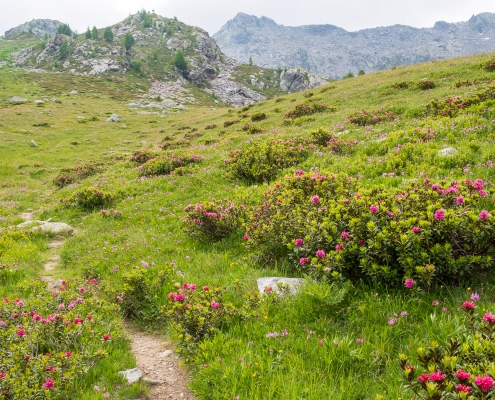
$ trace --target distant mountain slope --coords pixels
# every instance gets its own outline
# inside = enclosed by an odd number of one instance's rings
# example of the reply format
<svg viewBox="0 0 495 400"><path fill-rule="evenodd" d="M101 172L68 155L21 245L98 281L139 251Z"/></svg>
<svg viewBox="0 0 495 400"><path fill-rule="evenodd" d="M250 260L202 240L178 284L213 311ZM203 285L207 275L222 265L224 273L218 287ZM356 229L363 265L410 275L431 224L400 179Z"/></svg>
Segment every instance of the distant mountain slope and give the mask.
<svg viewBox="0 0 495 400"><path fill-rule="evenodd" d="M34 35L40 37L44 37L45 33L51 36L55 36L58 26L62 24L60 21L47 19L33 19L33 20L20 25L9 30L5 32L5 36L11 36L19 33L26 32L32 33Z"/></svg>
<svg viewBox="0 0 495 400"><path fill-rule="evenodd" d="M312 73L331 78L340 78L350 71L356 74L361 68L367 72L386 69L396 65L407 65L431 60L485 52L495 50L495 13L484 13L471 17L468 22L448 23L440 20L431 28L416 28L400 25L361 30L356 32L349 32L334 25L313 25L294 27L279 25L270 18L253 16L240 13L229 21L213 36L224 53L242 62L247 62L251 56L255 65L272 68L283 67L301 67Z"/></svg>

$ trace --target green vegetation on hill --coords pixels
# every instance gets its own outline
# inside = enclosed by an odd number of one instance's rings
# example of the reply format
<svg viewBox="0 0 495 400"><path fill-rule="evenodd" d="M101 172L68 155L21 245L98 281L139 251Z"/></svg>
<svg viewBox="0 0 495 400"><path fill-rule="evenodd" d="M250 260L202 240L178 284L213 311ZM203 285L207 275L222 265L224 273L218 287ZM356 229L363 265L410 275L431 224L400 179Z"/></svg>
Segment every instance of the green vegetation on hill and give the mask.
<svg viewBox="0 0 495 400"><path fill-rule="evenodd" d="M494 297L495 175L495 74L490 68L491 53L361 75L303 93L286 95L240 109L193 107L178 115L139 114L125 106L129 100L147 92L150 82L135 75L99 77L28 73L8 67L0 68L0 267L1 294L12 299L23 298L26 304L45 301L37 286L25 286L41 273L48 237L12 228L22 221L19 214L33 208L36 218L60 220L78 228L76 236L67 239L61 253L61 266L52 274L71 283L81 279L92 289L85 307L95 307L94 315L119 325L121 314L138 326L170 334L191 373L191 386L200 399L332 399L467 398L456 385L468 386L473 399L487 398L484 389L495 376L493 350ZM133 360L118 328L113 342L81 338L80 362L87 362L86 354L105 349L105 357L86 376L72 376L81 399L94 399L93 385L104 386L113 398L140 398L144 385L124 386L116 371L133 367ZM276 296L276 290L289 291L286 287L266 288L263 296L257 295L256 278L272 276L305 277L306 283L296 295ZM10 309L0 315L8 326L0 346L0 358L13 339L20 341ZM12 388L27 378L15 374L16 380L0 381L0 389ZM236 71L245 79L262 69L246 65ZM66 298L48 301L40 310L47 314ZM15 44L0 40L0 54L6 54ZM50 378L44 370L35 379L40 388ZM27 98L28 102L14 105L7 100L15 95ZM0 372L14 377L14 368L5 363ZM471 378L462 380L455 375L462 368ZM121 122L105 122L111 114L118 114ZM53 398L64 398L64 392L49 391ZM36 329L26 315L25 330ZM37 331L40 344L50 339ZM426 79L435 83L422 91ZM121 311L105 316L115 306Z"/></svg>

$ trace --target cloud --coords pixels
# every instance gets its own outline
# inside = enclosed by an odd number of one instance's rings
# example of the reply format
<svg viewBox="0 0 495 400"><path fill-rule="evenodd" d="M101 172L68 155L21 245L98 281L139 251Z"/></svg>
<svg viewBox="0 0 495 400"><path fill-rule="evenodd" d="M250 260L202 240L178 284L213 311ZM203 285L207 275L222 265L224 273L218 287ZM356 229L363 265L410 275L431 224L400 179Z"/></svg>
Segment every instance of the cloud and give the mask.
<svg viewBox="0 0 495 400"><path fill-rule="evenodd" d="M138 4L133 0L85 0L78 2L63 0L19 0L3 4L0 16L0 33L32 19L44 18L60 20L69 24L80 32L94 25L100 28L120 22L131 13L137 12L139 8L154 9L158 14L169 17L177 16L179 20L191 25L199 26L212 34L239 12L273 18L277 23L285 25L332 24L351 31L368 28L398 24L409 25L417 27L429 27L439 20L451 22L465 21L475 14L483 12L495 12L495 2L491 0L478 0L469 2L464 0L384 0L380 1L362 0L337 1L333 0L285 0L284 2L271 0L239 0L235 1L215 0L141 0Z"/></svg>

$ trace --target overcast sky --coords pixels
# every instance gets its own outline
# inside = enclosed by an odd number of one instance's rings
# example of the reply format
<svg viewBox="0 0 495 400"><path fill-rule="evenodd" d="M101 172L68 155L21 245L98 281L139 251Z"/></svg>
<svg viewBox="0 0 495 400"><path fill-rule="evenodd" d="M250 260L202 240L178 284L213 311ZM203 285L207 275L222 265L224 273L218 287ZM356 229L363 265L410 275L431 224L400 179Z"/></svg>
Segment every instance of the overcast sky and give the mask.
<svg viewBox="0 0 495 400"><path fill-rule="evenodd" d="M33 19L53 19L68 23L72 28L82 32L89 26L95 25L99 28L114 24L142 8L152 10L165 17L176 17L187 24L198 26L212 34L216 32L239 12L260 16L266 16L283 25L332 24L351 31L367 28L397 24L402 24L417 27L430 27L438 20L456 22L468 20L472 15L484 12L495 12L495 0L489 0L286 0L282 1L268 0L237 0L233 1L217 0L112 0L16 0L12 1L0 0L0 34L11 28Z"/></svg>

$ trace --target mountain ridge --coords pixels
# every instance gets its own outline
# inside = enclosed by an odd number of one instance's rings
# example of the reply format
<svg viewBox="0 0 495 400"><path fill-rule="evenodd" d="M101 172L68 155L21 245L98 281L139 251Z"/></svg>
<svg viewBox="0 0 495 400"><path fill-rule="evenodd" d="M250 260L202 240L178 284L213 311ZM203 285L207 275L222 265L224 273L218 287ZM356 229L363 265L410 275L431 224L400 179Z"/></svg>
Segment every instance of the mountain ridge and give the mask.
<svg viewBox="0 0 495 400"><path fill-rule="evenodd" d="M384 27L368 28L352 32L331 24L292 26L279 25L271 18L254 16L239 12L233 19L229 21L216 33L212 36L225 54L242 62L246 62L251 57L256 65L273 68L282 67L301 67L312 73L331 78L340 78L349 71L356 73L361 69L370 72L386 69L393 66L413 64L438 59L491 51L495 50L495 13L482 13L471 17L468 21L451 23L439 20L431 28L416 28L400 24Z"/></svg>

